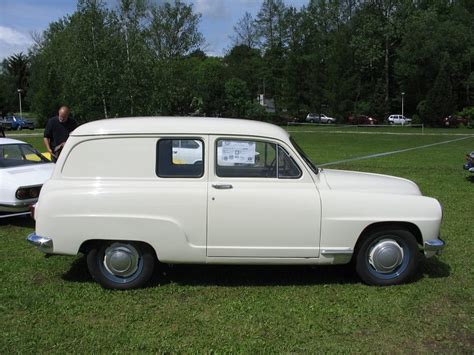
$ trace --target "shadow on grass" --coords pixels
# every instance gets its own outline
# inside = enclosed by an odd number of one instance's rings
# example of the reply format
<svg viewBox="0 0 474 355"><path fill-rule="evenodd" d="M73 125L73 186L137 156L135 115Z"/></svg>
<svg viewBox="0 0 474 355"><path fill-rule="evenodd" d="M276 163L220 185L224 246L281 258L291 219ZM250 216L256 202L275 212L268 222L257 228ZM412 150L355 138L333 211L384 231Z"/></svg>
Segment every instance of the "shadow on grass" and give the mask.
<svg viewBox="0 0 474 355"><path fill-rule="evenodd" d="M451 272L451 267L447 264L441 261L437 257L433 257L428 259L424 258L421 263L420 272L420 278L426 277L431 278L445 278L450 276Z"/></svg>
<svg viewBox="0 0 474 355"><path fill-rule="evenodd" d="M285 286L297 285L354 284L361 283L351 265L317 266L266 266L226 265L176 265L158 264L150 282L148 283L147 288L173 283L181 285L204 286ZM444 278L450 275L451 266L435 258L421 260L420 270L415 278L414 282L425 277L432 278ZM94 282L88 271L86 257L82 255L72 263L71 267L61 278L66 281L83 283Z"/></svg>
<svg viewBox="0 0 474 355"><path fill-rule="evenodd" d="M359 283L359 280L351 268L347 265L317 267L313 266L252 266L230 265L178 265L158 264L152 278L146 287L152 287L174 283L182 285L203 285L226 286L266 286L299 285L336 284L336 283L347 284ZM88 271L86 255L75 259L68 271L61 276L64 281L83 283L94 282Z"/></svg>
<svg viewBox="0 0 474 355"><path fill-rule="evenodd" d="M151 282L150 286L160 285L170 283L176 283L182 285L191 285L234 286L278 286L301 285L340 284L353 284L361 282L349 265L326 266L322 267L312 266L255 266L233 265L160 265Z"/></svg>
<svg viewBox="0 0 474 355"><path fill-rule="evenodd" d="M467 177L466 176L466 180L471 181L469 182L474 183L474 175L472 175Z"/></svg>
<svg viewBox="0 0 474 355"><path fill-rule="evenodd" d="M81 255L79 258L75 259L70 268L67 272L62 275L62 279L66 281L83 283L90 282L94 282L88 271L87 264L87 260L86 255Z"/></svg>
<svg viewBox="0 0 474 355"><path fill-rule="evenodd" d="M26 228L34 228L35 226L35 221L28 215L24 215L26 216L8 217L4 218L0 218L0 226L10 226Z"/></svg>

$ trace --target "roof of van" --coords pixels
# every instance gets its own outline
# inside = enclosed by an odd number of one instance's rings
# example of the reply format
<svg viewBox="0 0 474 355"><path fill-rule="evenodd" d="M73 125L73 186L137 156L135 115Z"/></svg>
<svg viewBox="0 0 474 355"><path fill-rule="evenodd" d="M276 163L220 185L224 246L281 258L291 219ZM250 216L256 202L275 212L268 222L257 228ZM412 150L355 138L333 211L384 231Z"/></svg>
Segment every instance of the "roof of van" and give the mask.
<svg viewBox="0 0 474 355"><path fill-rule="evenodd" d="M80 126L71 133L71 136L110 135L135 134L142 134L146 135L151 134L208 134L231 135L240 135L270 137L282 140L286 140L289 135L284 129L272 124L256 121L239 119L200 117L135 117L131 118L118 118L106 119L90 122Z"/></svg>

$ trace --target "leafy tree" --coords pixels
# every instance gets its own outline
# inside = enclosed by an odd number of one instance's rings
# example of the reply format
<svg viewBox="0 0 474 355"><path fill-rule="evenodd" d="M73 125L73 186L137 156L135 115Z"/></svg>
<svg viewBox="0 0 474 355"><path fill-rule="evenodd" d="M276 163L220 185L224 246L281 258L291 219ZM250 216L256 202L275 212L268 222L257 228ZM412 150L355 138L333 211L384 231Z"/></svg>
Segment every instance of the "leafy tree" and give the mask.
<svg viewBox="0 0 474 355"><path fill-rule="evenodd" d="M232 117L245 117L246 111L250 104L250 100L247 100L248 92L246 84L243 80L236 78L230 78L225 84L225 89L227 112L227 116Z"/></svg>
<svg viewBox="0 0 474 355"><path fill-rule="evenodd" d="M15 82L15 78L10 75L8 71L8 63L6 59L1 63L0 70L0 117L14 110L17 106L17 88Z"/></svg>
<svg viewBox="0 0 474 355"><path fill-rule="evenodd" d="M151 24L149 30L149 41L153 50L160 59L167 59L180 57L184 56L197 49L204 43L203 35L199 32L198 27L202 15L193 13L193 6L185 4L179 0L175 0L174 3L165 2L160 6L153 6L151 9Z"/></svg>
<svg viewBox="0 0 474 355"><path fill-rule="evenodd" d="M147 96L142 94L150 90L150 86L149 79L152 74L151 72L152 60L151 53L145 43L146 23L146 12L149 5L146 0L121 0L116 11L112 14L113 18L111 25L116 26L117 30L116 34L119 38L119 44L120 58L123 63L124 69L120 74L121 85L117 85L116 95L124 100L117 100L118 107L117 111L122 115L126 115L145 114L149 112L147 102Z"/></svg>
<svg viewBox="0 0 474 355"><path fill-rule="evenodd" d="M443 60L439 71L433 86L428 93L426 101L426 107L422 117L424 123L427 123L433 126L439 124L440 119L449 115L454 111L453 89L450 76L447 65L448 61L446 56Z"/></svg>
<svg viewBox="0 0 474 355"><path fill-rule="evenodd" d="M224 58L224 61L227 66L227 70L229 77L237 78L245 82L248 90L247 91L249 95L248 99L256 98L259 93L263 92L263 75L265 68L265 63L261 55L259 50L243 45L239 45L232 48Z"/></svg>
<svg viewBox="0 0 474 355"><path fill-rule="evenodd" d="M6 68L7 73L12 77L15 82L17 89L21 89L26 95L28 85L29 67L30 63L29 62L29 58L21 52L8 57L6 60L7 65Z"/></svg>
<svg viewBox="0 0 474 355"><path fill-rule="evenodd" d="M256 48L259 44L259 33L256 27L255 21L250 13L246 12L244 15L233 28L235 34L231 38L234 46L245 45L251 48Z"/></svg>

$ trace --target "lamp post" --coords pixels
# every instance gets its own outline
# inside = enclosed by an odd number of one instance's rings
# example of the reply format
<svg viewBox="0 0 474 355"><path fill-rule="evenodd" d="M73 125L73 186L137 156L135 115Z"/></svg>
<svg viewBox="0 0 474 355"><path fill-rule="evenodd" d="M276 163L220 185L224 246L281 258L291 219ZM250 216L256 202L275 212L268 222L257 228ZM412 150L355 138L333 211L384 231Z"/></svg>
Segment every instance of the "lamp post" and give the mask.
<svg viewBox="0 0 474 355"><path fill-rule="evenodd" d="M401 92L401 111L403 117L404 115L404 98L405 92Z"/></svg>
<svg viewBox="0 0 474 355"><path fill-rule="evenodd" d="M20 118L21 116L22 118L22 108L21 97L21 93L24 91L21 89L17 89L19 100Z"/></svg>

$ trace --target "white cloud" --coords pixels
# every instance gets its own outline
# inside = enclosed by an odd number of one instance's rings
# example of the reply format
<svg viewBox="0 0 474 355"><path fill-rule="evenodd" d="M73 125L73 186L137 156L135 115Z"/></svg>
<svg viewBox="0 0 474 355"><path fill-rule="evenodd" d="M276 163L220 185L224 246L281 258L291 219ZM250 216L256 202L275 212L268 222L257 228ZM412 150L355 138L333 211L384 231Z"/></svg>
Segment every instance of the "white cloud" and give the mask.
<svg viewBox="0 0 474 355"><path fill-rule="evenodd" d="M5 44L15 46L19 46L28 45L32 43L32 39L27 35L12 28L7 27L3 26L0 26L0 42L2 42Z"/></svg>
<svg viewBox="0 0 474 355"><path fill-rule="evenodd" d="M7 57L11 56L12 54L21 52L26 53L33 42L30 36L26 34L9 27L0 26L0 61Z"/></svg>
<svg viewBox="0 0 474 355"><path fill-rule="evenodd" d="M228 10L228 6L226 6L226 1L220 0L194 0L195 7L195 11L200 13L204 16L208 16L214 18L225 18L229 15Z"/></svg>

